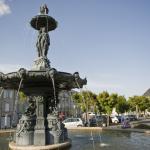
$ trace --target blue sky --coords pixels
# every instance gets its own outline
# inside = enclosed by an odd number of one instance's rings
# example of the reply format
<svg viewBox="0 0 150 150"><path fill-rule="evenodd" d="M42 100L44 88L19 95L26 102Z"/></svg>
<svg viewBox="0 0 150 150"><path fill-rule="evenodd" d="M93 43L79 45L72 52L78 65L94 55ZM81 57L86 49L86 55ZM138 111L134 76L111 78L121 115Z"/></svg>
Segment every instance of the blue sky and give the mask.
<svg viewBox="0 0 150 150"><path fill-rule="evenodd" d="M86 87L87 89L97 93L107 90L109 92L116 92L127 97L135 95L142 95L150 86L150 68L149 70L150 62L149 58L150 56L150 0L0 0L0 71L5 72L15 71L22 67L29 69L31 69L33 62L37 57L36 49L35 45L36 41L37 32L31 28L29 23L31 18L39 13L39 8L41 4L46 3L49 8L49 14L58 21L58 28L54 31L50 32L51 44L49 50L48 57L51 62L51 66L58 70L73 73L77 70L82 78L87 77L88 83Z"/></svg>

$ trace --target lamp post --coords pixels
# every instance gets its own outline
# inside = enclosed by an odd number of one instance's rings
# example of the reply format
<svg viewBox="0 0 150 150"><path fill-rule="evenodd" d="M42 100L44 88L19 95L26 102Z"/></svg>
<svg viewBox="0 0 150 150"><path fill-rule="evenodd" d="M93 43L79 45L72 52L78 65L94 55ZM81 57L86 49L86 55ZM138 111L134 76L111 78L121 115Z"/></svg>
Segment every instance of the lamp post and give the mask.
<svg viewBox="0 0 150 150"><path fill-rule="evenodd" d="M77 118L78 116L78 106L76 106L76 112L75 110L76 116Z"/></svg>
<svg viewBox="0 0 150 150"><path fill-rule="evenodd" d="M88 117L88 104L86 100L86 121L85 126L89 126Z"/></svg>
<svg viewBox="0 0 150 150"><path fill-rule="evenodd" d="M8 114L5 114L4 125L5 130L7 127L7 122Z"/></svg>
<svg viewBox="0 0 150 150"><path fill-rule="evenodd" d="M74 110L74 115L73 114L74 118L76 115L75 114L76 114L75 110L76 112L75 108L76 109L75 103L73 106Z"/></svg>
<svg viewBox="0 0 150 150"><path fill-rule="evenodd" d="M58 111L61 112L60 108L60 104L58 104Z"/></svg>

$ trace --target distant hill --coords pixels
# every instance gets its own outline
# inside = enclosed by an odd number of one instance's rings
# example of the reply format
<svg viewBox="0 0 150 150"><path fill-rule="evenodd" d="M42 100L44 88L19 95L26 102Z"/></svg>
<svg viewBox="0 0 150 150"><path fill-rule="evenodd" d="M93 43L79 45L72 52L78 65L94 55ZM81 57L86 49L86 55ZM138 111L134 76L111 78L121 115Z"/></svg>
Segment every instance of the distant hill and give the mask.
<svg viewBox="0 0 150 150"><path fill-rule="evenodd" d="M148 89L143 95L143 96L150 97L150 89Z"/></svg>

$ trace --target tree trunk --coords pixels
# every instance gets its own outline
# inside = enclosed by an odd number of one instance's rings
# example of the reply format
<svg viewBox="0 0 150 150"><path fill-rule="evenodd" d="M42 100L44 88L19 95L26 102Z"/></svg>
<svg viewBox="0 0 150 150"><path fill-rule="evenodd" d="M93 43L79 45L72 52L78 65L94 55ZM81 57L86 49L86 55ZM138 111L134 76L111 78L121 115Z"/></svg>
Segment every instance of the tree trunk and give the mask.
<svg viewBox="0 0 150 150"><path fill-rule="evenodd" d="M146 119L145 110L144 111L144 119Z"/></svg>
<svg viewBox="0 0 150 150"><path fill-rule="evenodd" d="M108 113L107 118L107 126L109 126L109 119L110 115Z"/></svg>
<svg viewBox="0 0 150 150"><path fill-rule="evenodd" d="M139 118L138 105L136 105L136 112L137 120Z"/></svg>

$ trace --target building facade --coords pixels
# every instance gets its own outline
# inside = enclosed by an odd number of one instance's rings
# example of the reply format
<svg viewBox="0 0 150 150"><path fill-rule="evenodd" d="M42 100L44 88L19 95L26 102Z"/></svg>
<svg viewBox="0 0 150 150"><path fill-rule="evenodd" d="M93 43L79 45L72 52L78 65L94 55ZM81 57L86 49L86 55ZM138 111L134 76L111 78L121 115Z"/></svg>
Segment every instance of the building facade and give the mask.
<svg viewBox="0 0 150 150"><path fill-rule="evenodd" d="M59 101L58 108L59 112L66 117L77 117L79 116L81 112L80 108L78 108L78 107L74 102L72 98L72 95L76 92L74 91L67 91L65 90L60 92L58 97Z"/></svg>
<svg viewBox="0 0 150 150"><path fill-rule="evenodd" d="M7 89L8 90L0 88L0 128L2 129L6 128L10 128L17 125L18 121L21 116L25 111L27 107L28 103L27 101L21 101L17 95L17 90ZM63 114L66 117L77 117L81 114L81 110L74 102L72 98L72 95L76 92L74 91L67 91L65 90L60 92L58 97L59 101L58 108L59 113Z"/></svg>
<svg viewBox="0 0 150 150"><path fill-rule="evenodd" d="M6 89L8 90L0 88L0 126L1 130L3 128L10 128L12 125L17 123L18 119L18 103L16 101L16 97L17 93L16 91L11 89ZM16 102L16 107L15 105Z"/></svg>

